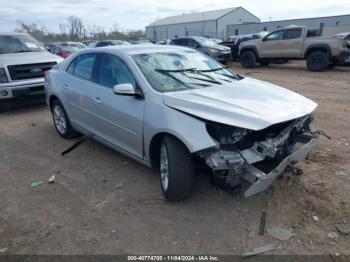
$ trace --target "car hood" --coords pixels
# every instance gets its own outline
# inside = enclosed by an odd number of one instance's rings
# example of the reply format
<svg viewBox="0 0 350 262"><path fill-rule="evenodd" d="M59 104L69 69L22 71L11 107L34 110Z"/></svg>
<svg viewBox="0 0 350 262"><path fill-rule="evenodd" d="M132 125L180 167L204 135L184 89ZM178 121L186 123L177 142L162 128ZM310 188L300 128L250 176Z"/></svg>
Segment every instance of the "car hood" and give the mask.
<svg viewBox="0 0 350 262"><path fill-rule="evenodd" d="M220 45L216 45L218 46L211 47L207 47L205 48L212 49L223 52L232 50L228 47Z"/></svg>
<svg viewBox="0 0 350 262"><path fill-rule="evenodd" d="M59 63L63 60L61 57L57 56L45 51L41 52L24 52L20 53L4 54L0 54L0 67L5 67L9 65L28 64L40 63L51 62L55 62Z"/></svg>
<svg viewBox="0 0 350 262"><path fill-rule="evenodd" d="M203 119L233 126L241 127L252 130L261 130L275 124L295 119L311 113L318 106L314 102L296 93L278 86L250 78L244 78L244 79L228 84L190 90L164 93L163 98L164 104L172 108Z"/></svg>
<svg viewBox="0 0 350 262"><path fill-rule="evenodd" d="M262 42L262 39L250 39L252 40L245 41L240 44L240 48L244 46L251 45L260 44L258 43Z"/></svg>

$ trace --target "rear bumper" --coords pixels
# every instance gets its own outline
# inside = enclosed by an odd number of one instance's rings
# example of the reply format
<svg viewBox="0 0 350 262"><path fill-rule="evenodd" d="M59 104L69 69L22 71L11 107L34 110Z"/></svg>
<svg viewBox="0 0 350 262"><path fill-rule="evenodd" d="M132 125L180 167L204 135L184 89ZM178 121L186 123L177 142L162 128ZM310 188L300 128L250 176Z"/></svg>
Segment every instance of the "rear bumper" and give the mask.
<svg viewBox="0 0 350 262"><path fill-rule="evenodd" d="M251 179L253 176L258 178L252 185L245 193L244 196L247 197L254 195L263 191L267 189L280 175L286 168L287 166L296 164L303 161L307 157L309 153L313 151L319 143L319 137L312 139L286 158L273 170L267 174L253 167L250 171L243 177L250 182L252 182Z"/></svg>

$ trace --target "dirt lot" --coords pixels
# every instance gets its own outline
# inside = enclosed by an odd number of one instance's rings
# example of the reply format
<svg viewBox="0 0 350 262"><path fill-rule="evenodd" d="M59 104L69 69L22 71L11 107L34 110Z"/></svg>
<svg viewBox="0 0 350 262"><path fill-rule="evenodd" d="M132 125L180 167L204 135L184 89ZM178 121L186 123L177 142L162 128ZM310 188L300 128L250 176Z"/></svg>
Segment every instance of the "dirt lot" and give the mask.
<svg viewBox="0 0 350 262"><path fill-rule="evenodd" d="M11 254L216 254L239 254L251 248L275 242L281 247L269 254L327 254L331 251L350 255L350 235L337 234L333 239L327 234L337 232L336 225L350 225L350 68L339 68L323 73L310 73L302 62L283 65L273 65L267 68L259 67L252 70L244 70L237 64L232 64L233 68L241 74L278 84L300 93L320 103L315 115L314 130L324 130L333 140L322 137L321 145L302 166L305 176L296 177L286 172L284 178L277 181L268 192L246 199L239 195L231 195L209 185L207 174L199 174L194 196L186 202L175 204L162 201L158 177L155 172L95 142L88 142L64 158L59 153L71 145L73 141L65 141L58 136L53 127L49 111L44 105L14 110L0 115L0 200L0 251ZM295 237L286 242L279 242L267 234L263 236L258 235L260 219L263 211L267 211L267 228L279 227L293 230ZM52 174L56 174L57 183L51 185L45 184L31 189L31 182L38 180L47 181Z"/></svg>

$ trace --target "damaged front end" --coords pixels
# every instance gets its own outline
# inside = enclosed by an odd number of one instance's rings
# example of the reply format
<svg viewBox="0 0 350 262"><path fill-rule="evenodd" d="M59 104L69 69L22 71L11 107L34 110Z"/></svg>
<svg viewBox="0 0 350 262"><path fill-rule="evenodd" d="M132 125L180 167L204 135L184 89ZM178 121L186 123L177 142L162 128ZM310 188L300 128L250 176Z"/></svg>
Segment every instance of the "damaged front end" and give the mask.
<svg viewBox="0 0 350 262"><path fill-rule="evenodd" d="M247 181L252 184L249 189L244 193L245 197L251 196L263 191L268 188L281 173L289 166L293 166L305 159L308 155L317 145L319 141L318 135L310 131L310 125L313 119L311 114L294 120L273 125L265 129L258 131L254 131L230 126L213 122L207 122L207 132L217 141L218 147L198 152L197 155L204 159L206 163L213 171L214 176L220 177L228 186L233 187L239 185L242 179Z"/></svg>

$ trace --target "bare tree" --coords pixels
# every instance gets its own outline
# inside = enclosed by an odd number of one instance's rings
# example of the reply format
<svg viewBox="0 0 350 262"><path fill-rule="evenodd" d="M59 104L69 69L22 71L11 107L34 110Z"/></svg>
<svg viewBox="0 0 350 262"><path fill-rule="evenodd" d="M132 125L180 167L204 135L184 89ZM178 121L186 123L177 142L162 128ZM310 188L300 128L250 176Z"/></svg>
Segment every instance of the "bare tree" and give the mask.
<svg viewBox="0 0 350 262"><path fill-rule="evenodd" d="M84 26L82 21L79 17L73 16L71 16L67 18L67 22L68 22L67 26L69 33L70 39L73 40L78 40L82 37L84 29Z"/></svg>
<svg viewBox="0 0 350 262"><path fill-rule="evenodd" d="M27 33L40 40L42 40L44 37L47 30L46 29L44 25L33 22L29 23L21 19L17 19L16 21L19 28L16 29L16 31L23 32Z"/></svg>

